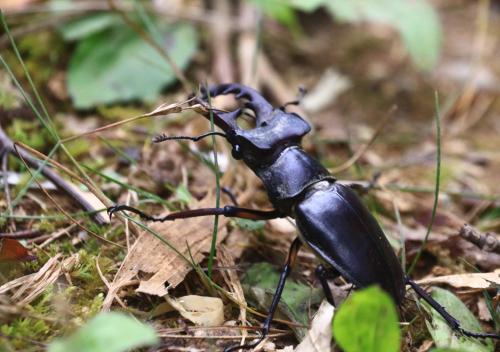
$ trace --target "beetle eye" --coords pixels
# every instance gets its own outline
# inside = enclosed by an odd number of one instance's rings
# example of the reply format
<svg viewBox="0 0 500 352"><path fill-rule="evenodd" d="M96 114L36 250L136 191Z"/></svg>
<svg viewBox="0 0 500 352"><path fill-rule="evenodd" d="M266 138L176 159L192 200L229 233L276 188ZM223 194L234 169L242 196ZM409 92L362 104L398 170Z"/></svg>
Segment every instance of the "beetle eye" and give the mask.
<svg viewBox="0 0 500 352"><path fill-rule="evenodd" d="M236 144L234 144L231 153L232 153L232 157L235 159L240 160L243 158L240 145Z"/></svg>

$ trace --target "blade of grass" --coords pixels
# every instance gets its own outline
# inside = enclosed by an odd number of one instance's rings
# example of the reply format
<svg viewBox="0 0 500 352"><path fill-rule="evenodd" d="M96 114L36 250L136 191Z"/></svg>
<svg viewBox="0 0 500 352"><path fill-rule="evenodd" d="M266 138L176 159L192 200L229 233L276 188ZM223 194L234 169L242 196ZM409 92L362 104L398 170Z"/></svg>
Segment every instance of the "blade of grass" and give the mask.
<svg viewBox="0 0 500 352"><path fill-rule="evenodd" d="M210 251L208 261L208 276L211 280L212 275L213 263L214 261L216 248L218 231L218 222L219 218L218 215L215 215L214 220L214 225L212 238ZM216 139L214 135L211 136L212 140L214 160L215 171L216 189L216 203L215 207L218 208L220 207L220 173L218 163L218 159L216 145ZM207 86L206 88L207 94L208 104L210 108L209 112L210 116L210 124L211 132L215 132L215 128L211 101L211 97Z"/></svg>
<svg viewBox="0 0 500 352"><path fill-rule="evenodd" d="M440 119L439 98L438 93L439 92L435 91L435 112L436 134L436 147L437 151L436 160L436 174L434 194L434 200L431 217L427 230L426 234L422 243L418 251L407 272L408 277L410 275L419 259L425 247L429 237L435 218L438 204L439 196L440 181L441 161L441 128Z"/></svg>
<svg viewBox="0 0 500 352"><path fill-rule="evenodd" d="M98 175L106 180L116 184L128 190L132 190L145 197L149 199L152 199L166 206L170 210L174 210L170 202L166 201L162 198L154 194L136 187L120 181L93 168L87 165L83 164L82 165L84 168L94 174Z"/></svg>

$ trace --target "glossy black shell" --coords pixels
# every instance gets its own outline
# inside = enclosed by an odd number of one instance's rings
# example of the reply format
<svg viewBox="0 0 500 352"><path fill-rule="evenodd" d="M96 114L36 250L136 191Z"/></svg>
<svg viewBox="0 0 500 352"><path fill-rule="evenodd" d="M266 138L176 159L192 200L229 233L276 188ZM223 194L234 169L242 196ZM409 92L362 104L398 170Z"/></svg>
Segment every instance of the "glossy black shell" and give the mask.
<svg viewBox="0 0 500 352"><path fill-rule="evenodd" d="M343 185L333 182L324 181L311 186L303 200L296 205L294 215L303 240L322 260L336 269L347 279L359 288L374 284L378 284L393 297L398 304L403 300L405 288L404 274L398 260L386 237L375 219L351 189Z"/></svg>
<svg viewBox="0 0 500 352"><path fill-rule="evenodd" d="M260 165L249 165L265 185L270 200L273 204L275 208L285 214L289 214L297 199L304 190L311 185L325 179L335 180L323 166L298 146L291 146L283 150L278 157L269 164L264 166Z"/></svg>

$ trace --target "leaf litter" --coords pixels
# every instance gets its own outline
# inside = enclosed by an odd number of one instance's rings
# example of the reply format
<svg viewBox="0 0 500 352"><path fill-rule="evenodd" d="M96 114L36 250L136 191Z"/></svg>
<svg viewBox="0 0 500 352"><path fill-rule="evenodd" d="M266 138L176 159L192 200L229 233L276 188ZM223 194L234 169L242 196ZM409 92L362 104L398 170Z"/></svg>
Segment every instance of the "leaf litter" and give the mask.
<svg viewBox="0 0 500 352"><path fill-rule="evenodd" d="M265 35L261 38L252 30L258 21L245 22L244 10L232 11L238 25L233 41L243 53L244 42L249 50L233 73L246 83L254 76L257 88L262 89L279 104L294 98L297 85L315 87L332 68L350 82L331 105L321 100L308 116L317 129L304 146L330 168L342 166L364 145L369 145L350 167L336 176L348 183L376 181L372 189L360 187L366 201L399 251L411 261L422 242L431 212L435 149L429 117L433 114L432 91L437 88L443 98L443 150L442 191L435 224L414 275L424 283L454 287L476 316L486 317L498 303L498 298L481 297L481 291L496 295L500 255L483 249L459 236L459 229L468 222L481 234L500 232L498 176L500 171L498 153L498 101L493 98L498 85L497 67L498 45L476 50L483 43L490 43L498 24L494 4L489 11L489 30L462 31L463 23L484 23L483 2L471 3L459 8L441 0L438 9L443 22L444 41L442 63L432 75L423 79L412 70L394 33L376 25L358 27L320 22L322 11L300 19L308 38L291 38L269 17L263 21ZM56 236L41 248L22 241L35 254L50 259L45 263L16 263L7 270L1 286L8 299L0 299L0 309L15 294L16 300L28 300L34 308L54 283L67 279L78 282L85 290L108 294L103 301L96 300L99 309L115 309L117 303L141 316L164 302L155 296L216 295L201 285L199 277L187 274L195 268L202 271L211 233L212 219L156 224L149 227L193 263L188 262L133 220L123 219L128 225L127 236L133 245L111 249L109 244L97 245L93 238L72 242L65 236ZM130 184L139 185L163 199L173 208L212 206L215 202L210 172L199 172L200 159L192 152L206 151L210 146L189 144L178 148L164 147L163 160L148 143L152 135L166 131L170 134L186 134L182 120L165 120L160 117L176 112L190 118L189 109L205 113L202 106L188 107L170 102L182 101L174 86L161 100L169 102L148 114L118 122L78 136L64 135L66 143L78 137L91 141L92 149L78 156L97 171L104 166ZM259 224L249 230L220 217L218 255L214 281L242 305L227 303L224 292L218 291L224 303L224 314L229 323L247 325L246 329L233 326L201 330L180 319L178 314L169 311L151 319L166 341L181 348L211 348L211 342L189 339L191 334L213 331L219 347L241 339L247 331L251 337L262 321L247 312L245 296L253 307L248 290L238 279L256 262L269 262L278 267L295 230L286 220L263 226ZM56 211L34 187L12 215L17 226L23 228L46 226ZM237 193L251 193L241 202L246 206L265 208L269 206L262 191L247 170L229 163L225 185L231 185ZM404 327L403 350L429 350L432 344L429 339L436 330L433 316L429 334L422 329L422 315L403 309L401 320L412 322ZM138 154L149 155L148 164L128 165L113 162L108 147L103 147L95 137L97 133L121 145L137 144ZM293 279L305 288L318 287L313 274L316 261L308 251L302 251ZM63 269L66 260L71 262L78 250L89 251L93 264L99 254L98 267L84 273ZM189 5L180 4L185 17L209 27L223 21L223 16L214 22L209 11L201 20ZM187 73L202 77L211 54L199 53ZM384 127L376 141L369 143L378 122L394 104L398 105L390 124ZM121 244L126 243L121 228L114 223L98 234ZM294 344L296 340L282 331L272 332L282 336L265 344L269 350ZM2 127L8 126L16 114L25 115L17 105L3 106ZM89 118L105 121L105 107L98 107L96 111L81 111L76 114L77 122ZM121 187L97 175L103 188L119 200ZM192 202L178 201L172 191L182 184L192 196ZM57 94L51 101L53 111L65 110L63 94ZM162 169L175 164L186 171L164 171L152 181L160 164ZM2 327L18 326L22 314L11 311L13 318ZM306 309L300 320L307 326L314 311ZM307 335L323 336L313 322ZM77 214L80 209L74 204L63 202L68 210ZM329 26L333 26L337 42L332 49ZM141 120L134 128L125 129L121 123ZM69 223L59 220L51 225L63 230ZM341 278L331 283L334 288L347 286ZM491 321L479 328L492 328L496 317L490 315ZM252 56L256 47L261 49L253 67ZM41 220L25 218L46 211ZM123 111L137 111L137 106L122 106ZM280 307L285 316L292 317L286 305ZM32 340L47 341L46 335L39 334ZM164 214L164 208L153 207L153 213ZM401 223L397 223L394 203L399 210ZM78 218L88 227L96 230L88 220ZM30 65L37 65L26 49ZM433 61L435 56L424 58L423 63ZM58 161L67 162L64 156L56 155ZM328 87L328 95L340 89ZM472 42L475 59L470 60ZM233 57L228 60L213 62L236 62ZM82 300L81 304L91 306L91 302ZM168 178L169 188L161 185ZM185 124L196 125L194 118Z"/></svg>

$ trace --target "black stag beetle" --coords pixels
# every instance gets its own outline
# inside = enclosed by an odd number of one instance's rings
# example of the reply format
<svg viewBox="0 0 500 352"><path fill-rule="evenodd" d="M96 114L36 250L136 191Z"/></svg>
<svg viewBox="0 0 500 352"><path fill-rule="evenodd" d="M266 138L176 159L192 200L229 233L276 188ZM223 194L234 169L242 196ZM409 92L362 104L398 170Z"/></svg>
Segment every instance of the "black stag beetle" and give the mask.
<svg viewBox="0 0 500 352"><path fill-rule="evenodd" d="M397 304L401 304L405 294L405 286L410 285L418 295L437 311L454 330L466 336L477 338L500 338L500 334L472 332L462 328L459 321L452 316L422 288L406 276L394 252L379 225L351 188L338 183L322 165L301 148L301 140L310 130L310 125L297 114L286 112L284 107L275 108L254 89L238 84L214 85L203 91L197 102L205 105L212 114L214 122L223 132L212 132L196 137L160 137L157 141L180 139L198 140L213 134L224 137L231 144L233 158L242 160L262 181L268 193L269 199L276 209L269 211L249 209L233 206L188 210L158 218L147 215L136 209L125 205L116 205L108 210L110 216L117 211L126 210L131 211L150 221L165 221L199 216L218 215L258 220L264 220L282 217L293 217L300 233L292 243L278 283L268 315L263 324L261 336L255 341L245 345L226 348L225 352L252 348L258 345L267 335L287 278L295 261L299 249L303 243L311 249L323 264L318 266L316 273L329 303L334 302L327 280L341 275L358 288L376 284L389 293ZM244 101L241 107L229 112L211 108L209 98L233 93L236 99ZM253 110L256 127L249 129L240 128L236 121L246 109ZM210 118L208 112L205 117Z"/></svg>

